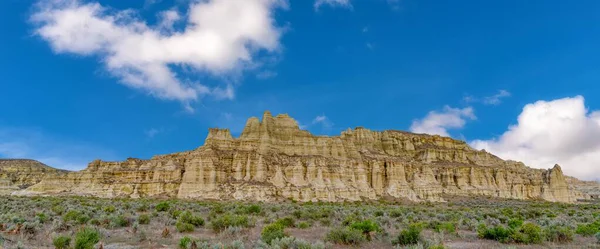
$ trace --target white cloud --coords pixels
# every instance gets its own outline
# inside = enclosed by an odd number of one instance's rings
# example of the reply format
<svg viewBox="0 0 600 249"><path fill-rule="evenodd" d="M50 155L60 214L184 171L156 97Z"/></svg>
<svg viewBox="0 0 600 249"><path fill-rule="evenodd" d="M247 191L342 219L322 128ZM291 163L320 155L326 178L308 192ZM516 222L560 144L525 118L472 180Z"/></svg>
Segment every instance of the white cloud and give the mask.
<svg viewBox="0 0 600 249"><path fill-rule="evenodd" d="M312 122L314 124L318 123L322 123L326 121L327 119L327 117L323 115L322 115L315 117Z"/></svg>
<svg viewBox="0 0 600 249"><path fill-rule="evenodd" d="M582 96L571 97L549 101L539 101L525 106L518 118L518 124L510 126L501 136L488 140L475 140L470 143L474 148L484 149L505 159L510 159L522 161L526 164L538 168L549 168L557 163L561 165L564 172L569 175L584 179L597 179L600 174L600 112L587 110Z"/></svg>
<svg viewBox="0 0 600 249"><path fill-rule="evenodd" d="M69 141L68 139L60 138L50 135L37 129L25 128L0 127L0 158L34 159L53 167L72 170L79 170L85 168L90 161L97 159L111 160L116 159L114 153L111 151L79 141Z"/></svg>
<svg viewBox="0 0 600 249"><path fill-rule="evenodd" d="M173 71L174 66L183 67L201 73L222 77L240 72L246 68L253 67L255 57L260 52L274 53L279 50L282 29L278 28L273 17L273 12L277 7L287 8L287 2L283 0L220 0L192 1L184 18L181 14L174 10L169 10L159 13L159 22L153 27L136 18L136 10L113 10L94 2L84 3L77 0L53 0L38 2L36 12L30 17L36 28L35 33L48 42L56 53L66 53L87 56L99 56L107 71L119 78L122 83L132 88L141 90L161 99L176 100L186 103L198 100L202 96L210 95L219 98L229 99L234 97L232 85L224 87L208 86ZM184 21L186 25L182 30L175 30L172 25Z"/></svg>
<svg viewBox="0 0 600 249"><path fill-rule="evenodd" d="M501 103L501 99L503 98L510 97L511 95L511 93L505 90L499 90L497 94L483 98L482 102L487 105L497 105Z"/></svg>
<svg viewBox="0 0 600 249"><path fill-rule="evenodd" d="M144 131L144 133L147 137L151 139L155 137L157 134L161 133L161 130L156 128L151 128L149 129Z"/></svg>
<svg viewBox="0 0 600 249"><path fill-rule="evenodd" d="M323 131L330 131L333 127L333 122L331 122L327 116L323 115L317 115L309 124L305 125L299 123L299 127L303 130L308 129L317 125L319 125Z"/></svg>
<svg viewBox="0 0 600 249"><path fill-rule="evenodd" d="M463 128L467 120L472 120L476 119L473 109L474 108L468 107L462 109L445 106L442 112L435 111L431 111L422 119L413 121L409 131L417 133L437 134L443 136L449 136L447 129L456 129Z"/></svg>
<svg viewBox="0 0 600 249"><path fill-rule="evenodd" d="M480 98L475 97L471 95L467 95L463 97L463 101L467 102L468 103L473 103L480 102L486 105L499 105L502 101L502 99L512 96L510 92L506 90L498 90L498 92L497 93L493 95Z"/></svg>
<svg viewBox="0 0 600 249"><path fill-rule="evenodd" d="M314 7L317 12L319 10L321 6L326 5L328 5L332 7L341 7L345 8L352 9L352 5L350 2L350 0L316 0L314 4Z"/></svg>

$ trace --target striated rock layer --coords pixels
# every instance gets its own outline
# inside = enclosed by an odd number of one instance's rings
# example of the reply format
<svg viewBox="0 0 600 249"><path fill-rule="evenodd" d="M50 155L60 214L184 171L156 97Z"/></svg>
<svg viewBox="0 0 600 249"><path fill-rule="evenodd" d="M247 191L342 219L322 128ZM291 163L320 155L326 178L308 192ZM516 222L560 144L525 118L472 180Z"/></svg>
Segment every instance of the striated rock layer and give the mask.
<svg viewBox="0 0 600 249"><path fill-rule="evenodd" d="M40 182L43 178L55 176L64 174L66 171L55 169L35 160L23 159L0 159L0 194L9 194L17 190L23 189Z"/></svg>
<svg viewBox="0 0 600 249"><path fill-rule="evenodd" d="M275 201L281 199L292 199L300 201L352 201L396 198L417 201L443 201L443 195L470 195L520 199L540 199L557 202L574 202L578 199L590 199L589 195L570 186L558 164L548 170L532 169L519 162L505 161L489 153L472 149L465 142L435 135L417 134L391 130L379 132L361 128L349 129L334 137L311 135L308 131L300 130L297 122L284 113L275 117L266 111L261 120L254 117L248 120L240 137L234 139L227 129L210 129L204 145L192 151L156 156L149 160L131 159L121 162L93 161L85 170L48 176L35 185L13 194L55 194L88 195L102 197L148 197L157 196L201 199Z"/></svg>

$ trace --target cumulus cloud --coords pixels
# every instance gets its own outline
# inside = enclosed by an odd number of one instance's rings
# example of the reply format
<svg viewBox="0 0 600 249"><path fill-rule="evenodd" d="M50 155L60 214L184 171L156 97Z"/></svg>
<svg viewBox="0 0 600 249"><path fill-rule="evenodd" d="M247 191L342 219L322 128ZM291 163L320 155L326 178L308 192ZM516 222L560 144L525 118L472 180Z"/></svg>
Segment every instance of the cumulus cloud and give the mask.
<svg viewBox="0 0 600 249"><path fill-rule="evenodd" d="M437 134L443 136L449 136L448 129L458 129L464 127L467 120L472 120L476 119L473 108L469 107L463 108L462 109L445 106L441 112L435 111L431 111L422 119L413 121L409 131L417 133Z"/></svg>
<svg viewBox="0 0 600 249"><path fill-rule="evenodd" d="M173 67L184 67L198 73L203 73L213 76L224 76L237 73L252 66L258 54L276 53L280 47L281 28L277 27L273 15L274 9L287 7L286 0L221 0L191 1L187 13L180 13L175 10L167 10L159 13L159 22L152 26L137 18L135 10L114 10L94 2L81 2L77 0L51 0L39 2L31 20L35 27L35 34L47 41L56 53L60 53L99 57L108 72L119 78L120 82L132 88L141 90L158 98L189 103L207 95L227 99L234 98L232 86L208 86L175 71ZM185 24L182 29L175 29L173 24L180 23Z"/></svg>
<svg viewBox="0 0 600 249"><path fill-rule="evenodd" d="M352 9L352 5L350 2L350 0L316 0L314 4L314 7L317 12L323 5L327 5L333 7L341 7L345 8Z"/></svg>
<svg viewBox="0 0 600 249"><path fill-rule="evenodd" d="M517 124L509 126L507 130L501 136L488 140L475 140L470 143L473 148L484 149L505 159L519 160L530 166L538 168L549 168L557 163L561 165L564 172L569 175L584 179L597 179L600 174L600 111L591 111L586 108L582 96L558 99L550 101L539 101L526 105L518 117Z"/></svg>

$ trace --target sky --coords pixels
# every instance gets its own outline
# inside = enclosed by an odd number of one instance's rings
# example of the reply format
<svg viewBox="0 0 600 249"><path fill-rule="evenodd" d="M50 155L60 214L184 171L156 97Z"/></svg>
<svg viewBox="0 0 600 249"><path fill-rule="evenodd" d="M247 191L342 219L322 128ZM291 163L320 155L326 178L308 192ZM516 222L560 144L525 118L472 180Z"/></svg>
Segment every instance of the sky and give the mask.
<svg viewBox="0 0 600 249"><path fill-rule="evenodd" d="M123 160L129 157L148 158L154 155L190 150L201 146L210 127L230 128L234 136L239 136L248 117L261 115L267 109L274 114L287 113L298 121L302 128L321 135L337 135L343 130L360 126L376 130L394 129L448 136L467 141L473 148L486 150L506 159L522 161L535 168L551 168L558 162L566 174L585 179L600 179L600 2L596 1L510 0L498 1L374 0L170 0L121 1L113 0L0 0L0 158L32 158L58 168L80 170L94 159Z"/></svg>

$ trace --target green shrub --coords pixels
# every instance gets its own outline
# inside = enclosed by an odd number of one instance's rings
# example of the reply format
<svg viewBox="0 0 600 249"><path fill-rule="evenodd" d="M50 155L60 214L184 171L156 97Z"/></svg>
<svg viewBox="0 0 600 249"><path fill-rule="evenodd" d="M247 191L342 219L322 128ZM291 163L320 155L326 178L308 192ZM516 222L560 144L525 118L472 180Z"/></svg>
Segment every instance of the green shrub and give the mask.
<svg viewBox="0 0 600 249"><path fill-rule="evenodd" d="M593 222L595 223L587 224L581 224L577 226L575 233L584 236L592 236L599 232L600 232L600 224L597 222Z"/></svg>
<svg viewBox="0 0 600 249"><path fill-rule="evenodd" d="M287 217L281 218L276 221L276 223L278 223L285 227L294 227L295 225L295 221L293 217L289 216Z"/></svg>
<svg viewBox="0 0 600 249"><path fill-rule="evenodd" d="M306 222L301 222L298 224L298 228L302 229L306 229L310 227L310 224Z"/></svg>
<svg viewBox="0 0 600 249"><path fill-rule="evenodd" d="M600 232L595 234L596 242L599 243L600 243Z"/></svg>
<svg viewBox="0 0 600 249"><path fill-rule="evenodd" d="M75 238L75 249L93 249L94 245L100 241L100 236L98 232L94 229L90 228L85 228L76 233Z"/></svg>
<svg viewBox="0 0 600 249"><path fill-rule="evenodd" d="M169 210L170 209L170 205L168 201L167 203L166 201L164 202L160 202L160 203L156 205L155 210L156 208L156 211L160 212L164 212Z"/></svg>
<svg viewBox="0 0 600 249"><path fill-rule="evenodd" d="M246 207L246 213L249 214L260 214L262 210L261 206L254 204Z"/></svg>
<svg viewBox="0 0 600 249"><path fill-rule="evenodd" d="M78 224L85 224L91 219L88 215L84 214L82 214L78 216L76 220Z"/></svg>
<svg viewBox="0 0 600 249"><path fill-rule="evenodd" d="M480 238L498 241L502 243L506 243L510 241L511 239L511 231L502 226L499 225L492 228L487 228L485 224L480 224L477 230L478 234Z"/></svg>
<svg viewBox="0 0 600 249"><path fill-rule="evenodd" d="M68 249L70 246L71 238L66 236L61 236L58 236L53 239L53 244L56 249Z"/></svg>
<svg viewBox="0 0 600 249"><path fill-rule="evenodd" d="M76 222L80 215L82 215L83 214L79 211L75 210L70 210L64 215L63 216L63 221L66 222L72 222L70 221Z"/></svg>
<svg viewBox="0 0 600 249"><path fill-rule="evenodd" d="M182 237L179 241L179 245L178 243L179 248L183 249L187 249L190 244L192 243L192 239L186 236L184 237Z"/></svg>
<svg viewBox="0 0 600 249"><path fill-rule="evenodd" d="M112 219L112 223L113 223L115 227L126 227L130 225L130 220L124 216L122 215L117 215L119 216L114 216Z"/></svg>
<svg viewBox="0 0 600 249"><path fill-rule="evenodd" d="M169 213L170 213L170 214L173 219L177 219L182 213L182 211L177 209L171 209Z"/></svg>
<svg viewBox="0 0 600 249"><path fill-rule="evenodd" d="M193 215L191 212L187 211L186 211L179 215L178 222L181 222L193 225L193 226L198 227L203 226L205 222L203 218L202 217Z"/></svg>
<svg viewBox="0 0 600 249"><path fill-rule="evenodd" d="M62 215L64 213L65 209L65 208L59 205L55 205L50 209L57 215Z"/></svg>
<svg viewBox="0 0 600 249"><path fill-rule="evenodd" d="M528 244L538 244L542 242L543 238L542 231L540 227L539 226L532 223L526 223L524 224L517 229L519 230L514 231L511 237L512 238L514 242Z"/></svg>
<svg viewBox="0 0 600 249"><path fill-rule="evenodd" d="M396 209L393 210L389 213L390 217L395 218L401 217L403 214L402 210Z"/></svg>
<svg viewBox="0 0 600 249"><path fill-rule="evenodd" d="M285 226L282 224L277 222L265 226L262 230L261 235L261 240L269 244L275 239L280 239L287 236L287 235L284 231Z"/></svg>
<svg viewBox="0 0 600 249"><path fill-rule="evenodd" d="M552 226L545 229L544 230L544 235L547 241L553 242L556 243L567 243L573 241L573 233L571 229L567 227Z"/></svg>
<svg viewBox="0 0 600 249"><path fill-rule="evenodd" d="M325 240L338 244L353 245L358 245L366 240L361 231L347 227L342 228L336 228L328 232L326 236Z"/></svg>
<svg viewBox="0 0 600 249"><path fill-rule="evenodd" d="M366 238L366 239L370 241L371 239L371 233L375 232L379 232L381 230L380 226L376 223L370 220L363 220L365 221L355 222L350 225L351 228L361 231Z"/></svg>
<svg viewBox="0 0 600 249"><path fill-rule="evenodd" d="M222 215L216 218L211 221L211 227L213 231L218 232L222 231L223 230L228 227L236 227L234 226L243 227L249 227L250 223L248 217L244 215L237 215L225 214L227 215Z"/></svg>
<svg viewBox="0 0 600 249"><path fill-rule="evenodd" d="M401 245L410 245L417 244L421 239L421 233L422 229L420 225L416 224L412 224L406 229L401 231L397 237L393 242L394 244Z"/></svg>
<svg viewBox="0 0 600 249"><path fill-rule="evenodd" d="M521 226L522 224L523 226L523 220L521 219L513 218L508 221L508 226L513 229L515 229Z"/></svg>
<svg viewBox="0 0 600 249"><path fill-rule="evenodd" d="M190 232L194 231L194 225L188 223L180 222L182 221L177 221L176 224L176 228L178 232Z"/></svg>
<svg viewBox="0 0 600 249"><path fill-rule="evenodd" d="M441 223L434 228L436 232L444 232L450 234L455 234L457 230L456 231L456 226L454 223L448 222L443 222L445 223Z"/></svg>
<svg viewBox="0 0 600 249"><path fill-rule="evenodd" d="M37 213L36 216L37 220L41 223L43 224L44 223L49 220L48 216L44 213Z"/></svg>
<svg viewBox="0 0 600 249"><path fill-rule="evenodd" d="M108 206L104 207L104 212L109 213L114 213L116 210L117 209L113 206Z"/></svg>
<svg viewBox="0 0 600 249"><path fill-rule="evenodd" d="M149 224L150 220L150 216L146 214L143 214L138 217L138 223L141 224Z"/></svg>

